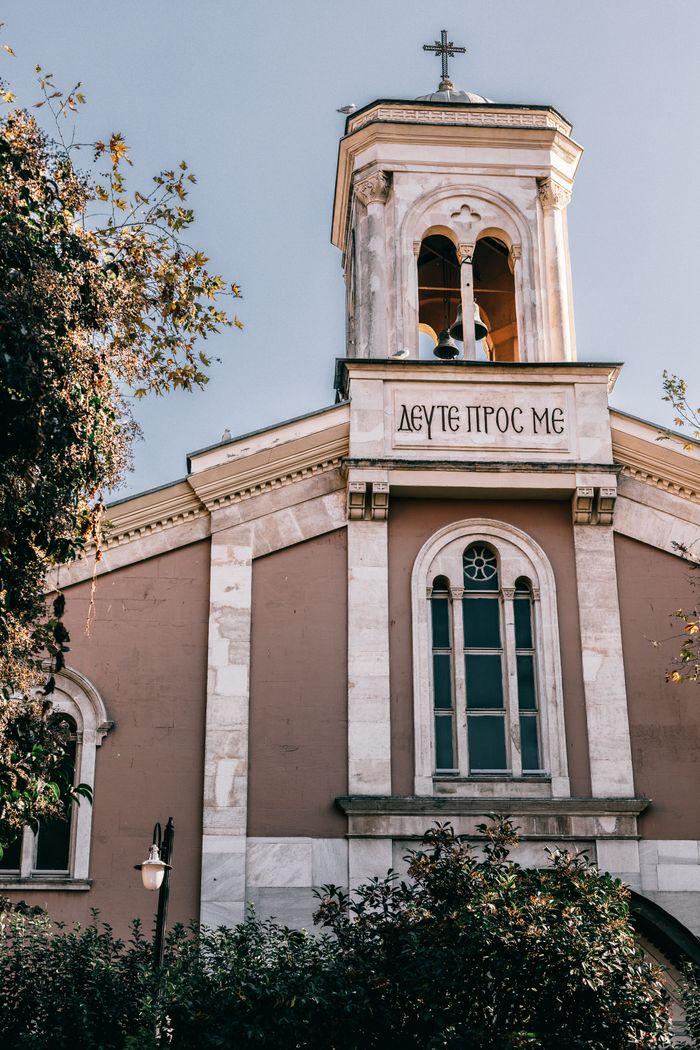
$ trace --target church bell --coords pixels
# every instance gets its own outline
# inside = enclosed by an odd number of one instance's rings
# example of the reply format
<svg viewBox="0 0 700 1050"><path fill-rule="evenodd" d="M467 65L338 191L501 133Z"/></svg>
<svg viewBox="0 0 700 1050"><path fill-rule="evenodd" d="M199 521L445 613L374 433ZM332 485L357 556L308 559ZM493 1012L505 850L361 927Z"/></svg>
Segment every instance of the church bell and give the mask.
<svg viewBox="0 0 700 1050"><path fill-rule="evenodd" d="M434 349L434 355L440 359L447 360L457 357L459 354L459 348L452 338L451 330L446 328L439 333L438 342Z"/></svg>
<svg viewBox="0 0 700 1050"><path fill-rule="evenodd" d="M474 310L473 314L474 320L475 342L485 338L488 333L488 329L481 318L478 304L474 300ZM449 335L454 339L462 341L464 337L462 308L460 304L457 313L456 320L449 330Z"/></svg>

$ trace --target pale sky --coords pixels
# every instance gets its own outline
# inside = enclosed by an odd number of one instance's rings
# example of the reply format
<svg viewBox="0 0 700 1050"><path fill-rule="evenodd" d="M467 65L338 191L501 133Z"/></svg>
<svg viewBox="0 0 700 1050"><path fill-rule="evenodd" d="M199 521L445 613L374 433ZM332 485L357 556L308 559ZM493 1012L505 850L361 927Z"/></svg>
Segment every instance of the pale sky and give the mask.
<svg viewBox="0 0 700 1050"><path fill-rule="evenodd" d="M344 354L344 294L339 253L329 242L336 149L344 124L335 108L354 101L359 107L378 97L408 99L435 89L440 61L420 49L444 28L469 52L453 61L453 79L462 87L501 102L553 104L574 124L573 136L586 148L568 210L579 359L626 362L611 402L627 412L669 424L670 412L661 400L661 372L665 367L685 375L700 403L700 361L695 330L700 292L698 193L700 138L698 132L700 5L697 0L308 0L123 0L117 5L78 0L4 0L4 37L18 57L3 63L23 99L36 100L30 77L38 62L66 87L80 78L89 102L81 118L83 138L98 138L120 129L131 147L135 174L143 179L185 157L200 180L191 200L199 219L190 240L211 257L212 267L243 286L243 332L227 331L208 345L221 360L204 391L139 403L136 413L145 437L135 448L135 468L118 497L183 477L187 453L217 441L227 427L234 436L333 403L333 359Z"/></svg>

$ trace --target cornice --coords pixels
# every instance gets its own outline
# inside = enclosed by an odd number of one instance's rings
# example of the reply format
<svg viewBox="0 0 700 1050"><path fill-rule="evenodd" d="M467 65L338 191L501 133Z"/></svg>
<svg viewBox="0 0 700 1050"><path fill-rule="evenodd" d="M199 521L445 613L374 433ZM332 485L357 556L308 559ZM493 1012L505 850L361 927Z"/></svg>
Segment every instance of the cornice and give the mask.
<svg viewBox="0 0 700 1050"><path fill-rule="evenodd" d="M622 474L695 503L700 503L700 448L681 449L666 441L662 442L657 439L664 431L662 427L618 413L613 410L611 414L611 429L613 456L616 462L622 465Z"/></svg>
<svg viewBox="0 0 700 1050"><path fill-rule="evenodd" d="M553 128L568 136L573 127L555 110L550 107L512 106L493 104L470 104L462 106L452 103L440 106L433 103L428 106L423 103L398 100L379 100L348 117L347 133L352 134L370 123L400 121L412 124L436 124L466 126L495 126L537 128Z"/></svg>
<svg viewBox="0 0 700 1050"><path fill-rule="evenodd" d="M391 163L383 161L377 154L377 146L382 143L412 144L418 147L436 147L442 145L464 147L473 145L485 149L540 149L548 154L536 173L543 177L552 171L552 155L561 158L564 171L559 173L562 179L572 179L583 151L582 147L568 136L564 130L555 126L506 122L498 123L498 112L485 112L484 116L495 118L489 122L476 119L477 113L466 114L472 119L459 123L455 121L443 122L433 120L410 122L395 118L398 111L388 110L386 119L374 118L346 135L339 144L332 224L331 241L337 247L344 251L350 205L352 179L357 157L361 152L371 150L375 161L387 172L392 170ZM508 118L519 115L503 111Z"/></svg>
<svg viewBox="0 0 700 1050"><path fill-rule="evenodd" d="M186 480L121 502L106 512L106 525L103 546L106 550L149 534L190 521L207 513L207 509ZM92 554L94 546L86 552Z"/></svg>

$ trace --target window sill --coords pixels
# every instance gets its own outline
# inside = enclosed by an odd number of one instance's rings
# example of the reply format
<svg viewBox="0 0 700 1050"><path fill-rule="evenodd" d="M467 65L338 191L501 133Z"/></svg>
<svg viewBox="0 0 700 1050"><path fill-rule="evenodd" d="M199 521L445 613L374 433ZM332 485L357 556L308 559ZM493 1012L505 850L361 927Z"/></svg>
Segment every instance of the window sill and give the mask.
<svg viewBox="0 0 700 1050"><path fill-rule="evenodd" d="M552 798L551 776L543 773L513 777L502 774L482 774L471 777L447 774L437 774L433 776L433 790L436 795L495 798Z"/></svg>
<svg viewBox="0 0 700 1050"><path fill-rule="evenodd" d="M19 890L24 891L87 891L91 888L92 880L86 879L76 879L66 876L59 876L54 878L49 876L39 876L26 878L8 876L0 878L0 891L14 891Z"/></svg>

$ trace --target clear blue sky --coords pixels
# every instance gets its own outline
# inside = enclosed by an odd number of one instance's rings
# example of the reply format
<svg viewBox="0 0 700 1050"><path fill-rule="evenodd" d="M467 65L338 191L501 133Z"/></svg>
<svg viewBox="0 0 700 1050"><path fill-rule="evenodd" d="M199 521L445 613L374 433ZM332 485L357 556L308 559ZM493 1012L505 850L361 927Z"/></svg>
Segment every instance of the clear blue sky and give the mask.
<svg viewBox="0 0 700 1050"><path fill-rule="evenodd" d="M332 403L333 358L344 353L344 297L339 254L328 242L336 150L344 122L335 107L384 97L411 98L435 88L440 62L420 49L445 27L469 52L454 62L455 81L496 101L551 103L574 123L574 136L585 148L569 213L579 357L627 362L612 402L624 410L655 420L670 421L659 394L663 367L685 374L700 401L700 360L695 329L700 293L697 108L700 91L698 0L321 0L122 0L118 5L77 0L4 0L5 37L18 56L3 66L32 101L31 72L36 62L53 71L61 83L82 79L89 102L81 119L86 138L121 129L130 144L138 177L187 158L200 181L192 201L200 216L192 240L211 257L213 266L243 286L245 332L227 331L209 346L221 359L204 391L137 405L145 440L135 448L135 468L120 496L184 476L185 453L217 441L226 427L235 435Z"/></svg>

